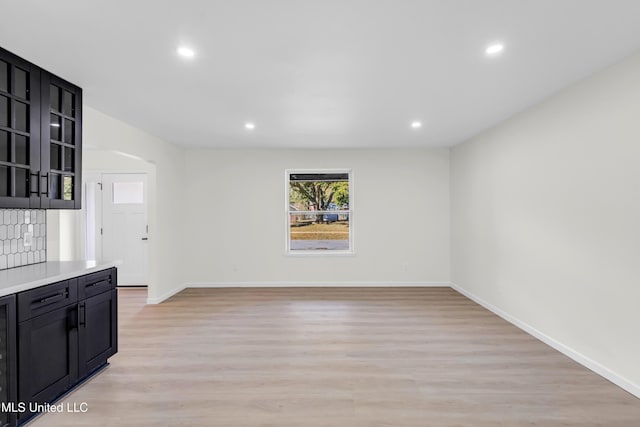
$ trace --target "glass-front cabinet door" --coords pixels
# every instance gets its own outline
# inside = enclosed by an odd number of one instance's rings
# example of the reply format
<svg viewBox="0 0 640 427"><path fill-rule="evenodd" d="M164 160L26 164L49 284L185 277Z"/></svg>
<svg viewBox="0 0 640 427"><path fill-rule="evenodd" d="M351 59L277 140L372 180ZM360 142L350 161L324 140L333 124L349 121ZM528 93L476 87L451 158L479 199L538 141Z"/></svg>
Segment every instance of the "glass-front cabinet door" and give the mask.
<svg viewBox="0 0 640 427"><path fill-rule="evenodd" d="M39 173L40 169L40 86L39 69L31 64L0 48L0 206L8 208L39 208L41 193Z"/></svg>
<svg viewBox="0 0 640 427"><path fill-rule="evenodd" d="M60 208L79 209L81 205L81 146L82 130L81 126L82 106L82 93L81 89L63 80L43 71L41 88L42 108L41 122L42 134L42 169L44 173L44 185L47 190L46 199L42 198L43 208Z"/></svg>

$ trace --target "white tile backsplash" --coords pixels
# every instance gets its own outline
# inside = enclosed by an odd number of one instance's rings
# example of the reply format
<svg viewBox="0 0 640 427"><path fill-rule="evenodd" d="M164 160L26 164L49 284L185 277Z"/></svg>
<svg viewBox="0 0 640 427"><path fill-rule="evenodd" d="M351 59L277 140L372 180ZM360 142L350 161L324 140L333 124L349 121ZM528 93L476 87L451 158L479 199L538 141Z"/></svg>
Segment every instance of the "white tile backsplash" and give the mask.
<svg viewBox="0 0 640 427"><path fill-rule="evenodd" d="M0 270L32 264L46 261L46 215L44 210L38 210L0 209ZM25 247L25 233L32 233L31 244Z"/></svg>

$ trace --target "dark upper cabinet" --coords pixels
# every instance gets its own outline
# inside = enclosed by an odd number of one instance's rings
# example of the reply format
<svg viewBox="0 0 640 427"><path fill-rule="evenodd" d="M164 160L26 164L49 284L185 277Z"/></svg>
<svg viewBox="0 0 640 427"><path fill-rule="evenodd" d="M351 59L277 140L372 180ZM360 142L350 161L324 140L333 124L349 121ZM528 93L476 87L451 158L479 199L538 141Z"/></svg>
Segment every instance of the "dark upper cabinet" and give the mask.
<svg viewBox="0 0 640 427"><path fill-rule="evenodd" d="M38 208L42 205L38 187L39 174L41 169L40 118L41 101L40 96L40 76L41 72L39 68L0 48L0 208Z"/></svg>
<svg viewBox="0 0 640 427"><path fill-rule="evenodd" d="M59 78L47 72L42 72L41 77L41 179L44 178L46 190L41 204L41 208L66 209L81 209L81 203L82 128L82 90L78 87Z"/></svg>
<svg viewBox="0 0 640 427"><path fill-rule="evenodd" d="M82 130L82 89L0 48L0 208L81 209Z"/></svg>

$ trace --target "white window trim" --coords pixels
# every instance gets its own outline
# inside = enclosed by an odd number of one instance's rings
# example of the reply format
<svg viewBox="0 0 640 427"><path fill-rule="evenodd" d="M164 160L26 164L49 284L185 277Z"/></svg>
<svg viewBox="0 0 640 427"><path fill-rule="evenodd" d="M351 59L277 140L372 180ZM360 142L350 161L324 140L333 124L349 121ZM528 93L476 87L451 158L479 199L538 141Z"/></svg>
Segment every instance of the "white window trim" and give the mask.
<svg viewBox="0 0 640 427"><path fill-rule="evenodd" d="M338 168L336 169L286 169L284 179L285 198L284 199L284 214L285 225L284 229L285 237L285 248L284 255L289 256L355 256L354 241L354 184L354 175L352 169ZM349 250L298 250L292 251L290 248L290 221L289 217L290 213L289 184L289 178L290 174L303 174L305 173L314 174L328 173L348 173L349 179Z"/></svg>

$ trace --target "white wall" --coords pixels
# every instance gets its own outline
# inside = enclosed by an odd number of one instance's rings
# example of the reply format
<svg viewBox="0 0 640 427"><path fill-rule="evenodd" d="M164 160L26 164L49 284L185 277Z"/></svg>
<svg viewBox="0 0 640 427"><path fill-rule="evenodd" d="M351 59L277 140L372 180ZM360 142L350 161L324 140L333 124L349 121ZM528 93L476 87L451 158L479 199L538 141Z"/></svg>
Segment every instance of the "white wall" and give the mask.
<svg viewBox="0 0 640 427"><path fill-rule="evenodd" d="M102 171L111 173L126 172L146 173L148 174L155 173L155 165L141 159L130 157L119 152L102 149L92 148L85 148L83 152L83 171L91 172Z"/></svg>
<svg viewBox="0 0 640 427"><path fill-rule="evenodd" d="M453 149L451 161L452 239L452 281L464 291L474 295L515 320L558 342L567 351L638 395L640 378L640 53L578 84L478 137Z"/></svg>
<svg viewBox="0 0 640 427"><path fill-rule="evenodd" d="M449 284L449 153L447 149L426 150L364 150L358 151L336 150L263 150L189 150L186 154L187 181L183 228L185 235L185 283L190 284L242 285L317 284L423 284L429 282ZM351 168L353 173L354 220L354 256L285 256L285 172L286 168Z"/></svg>
<svg viewBox="0 0 640 427"><path fill-rule="evenodd" d="M116 169L135 167L139 170L144 162L151 164L145 170L151 174L149 188L150 264L149 302L157 302L173 292L183 282L182 265L182 232L180 228L183 219L184 201L183 195L186 181L184 165L184 151L177 147L125 123L84 105L83 112L83 143L90 148L85 153L86 162L83 166L83 170L105 169L106 159L117 160ZM76 212L66 213L54 213L48 215L48 227L51 231L51 237L48 241L48 245L64 247L74 237L68 232L63 232L65 215L78 215ZM135 156L138 160L130 161L113 152ZM62 250L57 255L59 259L68 258Z"/></svg>
<svg viewBox="0 0 640 427"><path fill-rule="evenodd" d="M184 150L88 107L84 108L85 173L94 170L139 170L146 161L148 172L156 175L150 186L150 272L149 302L158 302L188 284L221 285L336 284L340 285L379 284L411 285L430 284L446 285L449 281L449 153L448 149L420 150L290 150ZM288 168L348 168L353 169L355 255L343 257L293 257L284 255L284 171ZM51 211L51 244L60 248L58 259L71 259L81 252L69 245L73 233L64 230L66 215ZM122 157L119 152L135 156L138 160Z"/></svg>
<svg viewBox="0 0 640 427"><path fill-rule="evenodd" d="M84 250L78 243L82 238L80 229L83 223L82 216L84 211L76 210L46 210L47 222L47 261L66 261L79 260L83 259Z"/></svg>

